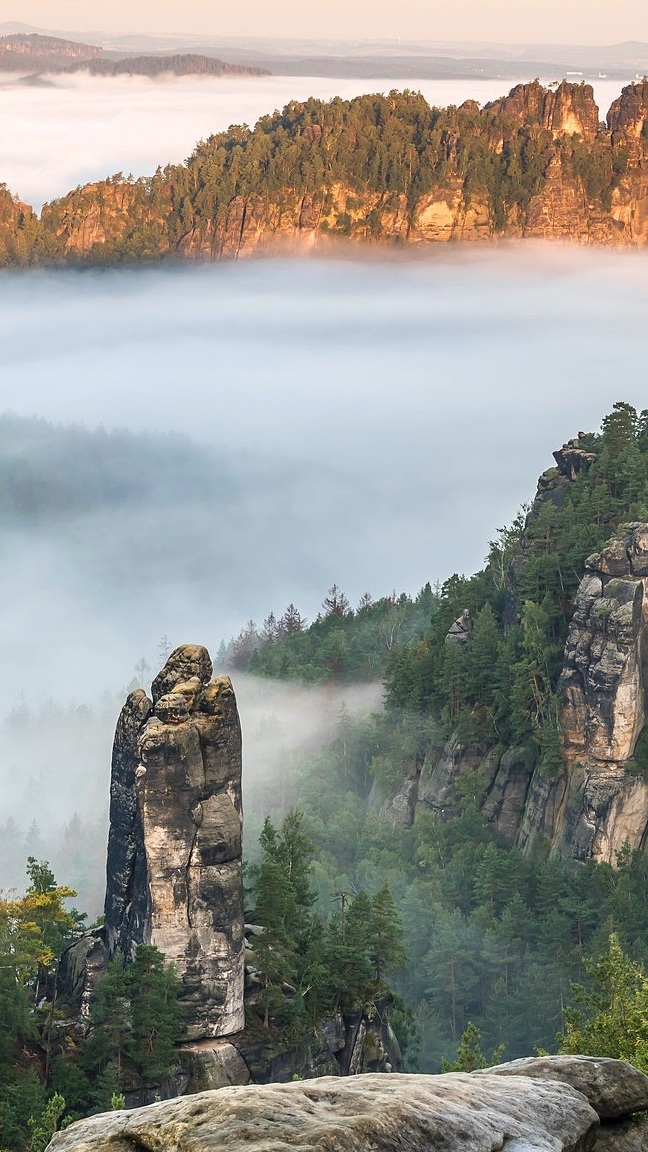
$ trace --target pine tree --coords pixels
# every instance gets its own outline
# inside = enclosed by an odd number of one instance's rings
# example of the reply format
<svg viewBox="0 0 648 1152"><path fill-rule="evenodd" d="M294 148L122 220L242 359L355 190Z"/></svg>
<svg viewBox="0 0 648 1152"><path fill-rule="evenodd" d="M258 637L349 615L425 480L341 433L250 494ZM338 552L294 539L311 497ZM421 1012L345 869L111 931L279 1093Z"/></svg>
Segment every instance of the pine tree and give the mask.
<svg viewBox="0 0 648 1152"><path fill-rule="evenodd" d="M322 606L324 610L325 617L346 615L350 609L350 603L347 597L335 582L329 589L327 594L323 601Z"/></svg>
<svg viewBox="0 0 648 1152"><path fill-rule="evenodd" d="M402 944L403 931L401 921L396 909L388 881L385 882L371 902L371 910L368 925L367 943L369 956L374 967L375 977L378 984L383 984L387 971L394 971L404 967L407 961L407 954Z"/></svg>
<svg viewBox="0 0 648 1152"><path fill-rule="evenodd" d="M129 1064L133 1050L133 1029L132 1008L129 982L126 972L123 955L118 951L108 965L106 973L97 988L91 1009L91 1029L85 1046L83 1060L86 1071L92 1076L100 1076L109 1065L113 1065L116 1071L115 1086L121 1087L123 1067Z"/></svg>
<svg viewBox="0 0 648 1152"><path fill-rule="evenodd" d="M610 935L607 953L598 959L585 961L585 969L592 983L589 987L576 984L572 986L574 1002L565 1012L565 1032L559 1038L559 1052L612 1058L626 1060L644 1072L648 1072L648 980L641 966L632 961L623 951L616 933Z"/></svg>
<svg viewBox="0 0 648 1152"><path fill-rule="evenodd" d="M481 1049L481 1043L482 1035L480 1031L473 1023L469 1021L461 1037L458 1047L455 1061L451 1063L443 1058L441 1072L464 1072L469 1073L479 1069L491 1067L499 1063L505 1046L501 1046L492 1054L491 1059L487 1059Z"/></svg>
<svg viewBox="0 0 648 1152"><path fill-rule="evenodd" d="M132 1035L129 1056L135 1069L143 1079L154 1082L167 1077L173 1064L174 1044L183 1036L178 999L179 984L173 966L168 964L158 949L151 945L139 944L134 959L128 967L126 974L131 1007Z"/></svg>

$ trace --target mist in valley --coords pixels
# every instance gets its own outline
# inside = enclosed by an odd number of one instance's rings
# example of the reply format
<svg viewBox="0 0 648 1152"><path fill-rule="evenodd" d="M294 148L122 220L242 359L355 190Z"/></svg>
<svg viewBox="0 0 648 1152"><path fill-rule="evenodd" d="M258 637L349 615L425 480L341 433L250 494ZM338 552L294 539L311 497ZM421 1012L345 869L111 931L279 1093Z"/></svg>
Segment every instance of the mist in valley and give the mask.
<svg viewBox="0 0 648 1152"><path fill-rule="evenodd" d="M16 884L27 853L45 853L95 912L101 897L112 732L125 692L139 677L150 682L166 648L185 642L205 643L214 654L252 618L258 622L292 602L312 622L330 585L337 581L355 605L362 594L417 593L424 583L480 568L489 542L533 494L537 475L552 463L551 451L580 429L594 430L617 399L644 407L643 369L648 353L643 311L648 279L646 256L529 245L484 251L442 251L426 259L269 261L175 271L38 273L0 278L0 353L4 417L0 425L2 651L0 761L2 884ZM245 740L249 839L258 831L265 807L291 803L290 779L301 754L329 738L344 697L324 691L238 681ZM380 707L378 684L344 696L354 709Z"/></svg>

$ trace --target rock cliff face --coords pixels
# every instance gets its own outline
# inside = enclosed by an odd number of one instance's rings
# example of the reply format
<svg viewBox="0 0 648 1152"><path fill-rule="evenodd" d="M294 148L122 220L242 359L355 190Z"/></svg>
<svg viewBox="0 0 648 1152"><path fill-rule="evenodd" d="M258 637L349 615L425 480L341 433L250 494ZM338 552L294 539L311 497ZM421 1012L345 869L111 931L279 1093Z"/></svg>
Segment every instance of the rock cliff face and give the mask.
<svg viewBox="0 0 648 1152"><path fill-rule="evenodd" d="M502 112L508 121L520 127L531 124L550 131L554 137L576 134L589 141L595 140L600 128L598 108L594 100L593 87L587 84L577 85L564 82L554 90L544 88L536 81L531 83L517 85L508 96L488 106L492 113Z"/></svg>
<svg viewBox="0 0 648 1152"><path fill-rule="evenodd" d="M116 1112L86 1119L55 1135L49 1147L52 1152L134 1152L145 1148L165 1152L212 1152L226 1147L230 1152L263 1152L270 1148L326 1149L330 1152L397 1152L404 1149L443 1149L447 1152L491 1152L492 1148L534 1149L538 1152L590 1152L602 1137L602 1148L639 1148L646 1129L633 1115L648 1106L648 1079L621 1061L556 1056L547 1060L524 1060L473 1074L362 1076L347 1080L326 1078L282 1085L233 1087L155 1105L135 1112Z"/></svg>
<svg viewBox="0 0 648 1152"><path fill-rule="evenodd" d="M407 828L415 821L417 810L429 810L446 819L460 812L456 783L466 771L473 776L484 814L508 843L530 852L540 845L553 856L579 861L593 859L615 865L621 848L640 849L648 844L648 781L643 770L645 754L639 749L640 766L633 759L648 716L648 523L634 522L587 560L574 602L557 692L562 768L547 775L528 748L462 744L453 733L441 755L422 755L405 767L402 790L381 809L384 817ZM526 522L527 530L549 503L560 510L573 483L590 468L597 456L583 446L588 442L581 433L553 454L557 465L542 474ZM525 563L524 552L515 557L508 574L508 601L503 618L504 629L515 625L518 615L516 580ZM455 635L459 621L451 629L447 640L470 645L470 633Z"/></svg>
<svg viewBox="0 0 648 1152"><path fill-rule="evenodd" d="M565 662L559 686L561 728L568 785L556 831L556 849L567 855L612 861L625 842L632 848L642 847L648 825L648 785L642 778L626 774L625 766L632 758L645 721L648 647L648 524L633 523L624 536L612 540L601 552L589 557L577 596L565 652Z"/></svg>
<svg viewBox="0 0 648 1152"><path fill-rule="evenodd" d="M0 184L0 266L20 265L29 262L33 250L35 237L39 228L39 221L32 209L12 196L6 188Z"/></svg>
<svg viewBox="0 0 648 1152"><path fill-rule="evenodd" d="M472 101L444 115L447 127L437 130L438 114L422 102L420 135L408 137L401 109L395 111L388 147L380 136L375 143L385 152L378 167L393 176L370 177L371 156L363 153L362 117L345 131L341 123L314 123L289 106L296 119L281 124L281 142L259 129L237 141L237 170L218 167L233 141L218 138L197 149L198 160L212 146L214 164L169 167L150 179L131 182L115 178L84 187L44 208L32 256L42 261L136 261L164 257L215 260L241 258L282 248L299 252L341 241L416 245L453 241L484 242L498 237L560 239L586 244L642 245L648 242L648 83L630 84L610 109L607 124L601 124L591 85L562 83L554 92L535 82L516 86L508 96L481 109ZM276 164L270 183L260 175L271 161ZM303 167L309 177L285 176ZM420 168L419 179L412 177L412 162ZM283 163L279 154L284 147L289 152ZM389 106L378 114L389 118ZM323 105L320 120L328 118Z"/></svg>
<svg viewBox="0 0 648 1152"><path fill-rule="evenodd" d="M244 1022L244 934L241 848L241 734L235 698L229 677L212 678L212 665L206 648L188 645L176 649L152 685L152 700L140 689L129 696L118 722L113 753L105 919L105 935L109 957L118 949L130 957L138 943L152 943L175 965L182 982L181 1004L189 1040L223 1036L242 1030Z"/></svg>

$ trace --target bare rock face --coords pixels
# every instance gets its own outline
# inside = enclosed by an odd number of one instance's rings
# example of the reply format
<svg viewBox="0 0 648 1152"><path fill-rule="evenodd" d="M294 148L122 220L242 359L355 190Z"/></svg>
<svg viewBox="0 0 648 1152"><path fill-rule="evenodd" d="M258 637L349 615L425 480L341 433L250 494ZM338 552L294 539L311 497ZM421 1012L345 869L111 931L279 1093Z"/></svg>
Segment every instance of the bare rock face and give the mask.
<svg viewBox="0 0 648 1152"><path fill-rule="evenodd" d="M621 95L612 104L608 114L607 121L613 144L630 146L633 152L640 155L648 149L648 137L644 129L648 121L648 83L645 79L641 82L630 84L623 88Z"/></svg>
<svg viewBox="0 0 648 1152"><path fill-rule="evenodd" d="M520 1076L450 1074L439 1076L405 1075L365 1075L342 1079L329 1077L289 1084L225 1088L159 1104L133 1112L115 1112L80 1121L53 1137L49 1152L134 1152L143 1148L164 1152L266 1152L270 1149L300 1148L301 1152L401 1152L406 1149L442 1149L446 1152L492 1152L493 1148L531 1149L541 1152L587 1152L600 1119L583 1094L566 1084Z"/></svg>
<svg viewBox="0 0 648 1152"><path fill-rule="evenodd" d="M109 957L119 948L128 958L141 942L154 944L177 968L183 988L180 1000L190 1041L235 1034L244 1026L244 931L241 850L241 734L235 697L229 677L212 678L212 665L206 648L187 644L175 650L152 685L152 701L140 689L129 696L118 722L113 751L105 926Z"/></svg>
<svg viewBox="0 0 648 1152"><path fill-rule="evenodd" d="M561 731L568 779L568 791L556 844L558 852L583 859L590 855L613 863L616 854L626 840L633 848L641 845L648 822L648 786L641 778L627 776L623 767L631 759L646 718L648 596L648 524L633 523L624 538L613 539L601 552L588 558L575 603L559 686Z"/></svg>
<svg viewBox="0 0 648 1152"><path fill-rule="evenodd" d="M556 90L546 89L537 80L524 84L520 84L513 88L508 96L488 106L495 111L504 113L510 121L518 125L535 124L552 132L555 137L576 133L590 141L596 137L599 126L599 111L594 99L594 93L591 85L577 85L563 80Z"/></svg>
<svg viewBox="0 0 648 1152"><path fill-rule="evenodd" d="M472 632L472 622L469 610L465 608L460 616L454 621L449 630L447 636L448 641L458 644L463 647L467 645L470 639Z"/></svg>

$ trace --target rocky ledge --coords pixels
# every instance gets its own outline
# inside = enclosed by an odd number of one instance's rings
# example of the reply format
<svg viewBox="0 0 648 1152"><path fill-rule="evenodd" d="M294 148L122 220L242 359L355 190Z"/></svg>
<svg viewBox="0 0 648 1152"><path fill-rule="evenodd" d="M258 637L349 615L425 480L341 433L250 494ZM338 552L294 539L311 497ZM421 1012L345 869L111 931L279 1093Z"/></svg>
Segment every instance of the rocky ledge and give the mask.
<svg viewBox="0 0 648 1152"><path fill-rule="evenodd" d="M489 1152L500 1148L510 1152L597 1152L632 1152L648 1146L642 1119L631 1118L648 1107L648 1078L622 1061L565 1056L523 1060L472 1074L420 1075L363 1075L344 1080L329 1077L296 1083L227 1088L152 1105L134 1112L122 1111L83 1119L55 1136L48 1147L53 1152L182 1152L265 1152L299 1147L300 1152L396 1152L441 1149L445 1152Z"/></svg>

